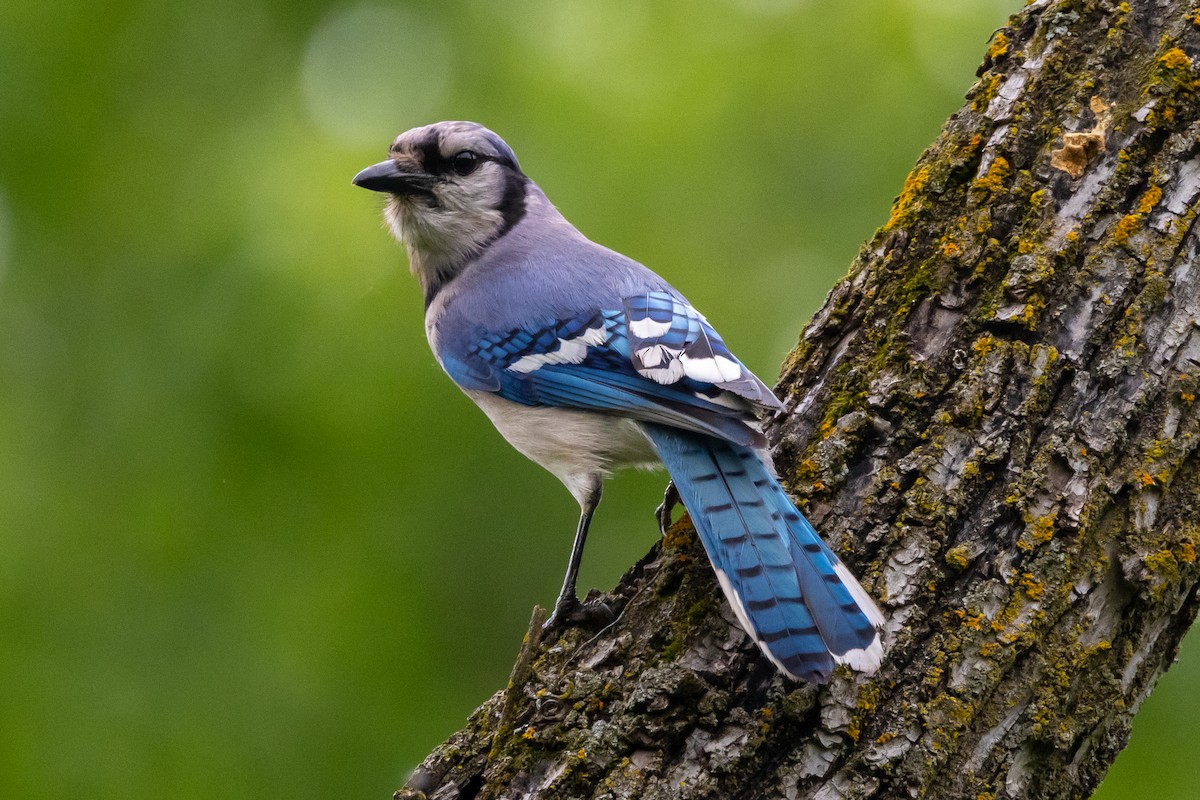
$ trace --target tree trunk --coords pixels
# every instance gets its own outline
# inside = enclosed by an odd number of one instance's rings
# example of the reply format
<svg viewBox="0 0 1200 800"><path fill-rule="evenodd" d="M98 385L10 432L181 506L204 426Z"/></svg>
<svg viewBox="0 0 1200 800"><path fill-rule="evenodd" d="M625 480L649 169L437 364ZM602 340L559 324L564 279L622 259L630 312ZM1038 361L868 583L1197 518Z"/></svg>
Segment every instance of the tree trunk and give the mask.
<svg viewBox="0 0 1200 800"><path fill-rule="evenodd" d="M909 176L889 218L832 292L785 364L779 390L788 410L769 426L781 475L812 521L879 602L887 618L885 664L873 678L840 669L826 687L797 684L778 676L738 626L685 519L603 599L621 615L604 630L574 629L540 642L534 625L509 683L427 758L397 798L1003 798L1088 796L1126 742L1132 715L1170 662L1197 609L1200 528L1200 405L1200 269L1196 223L1200 189L1200 14L1194 0L1037 0L993 36L977 85Z"/></svg>

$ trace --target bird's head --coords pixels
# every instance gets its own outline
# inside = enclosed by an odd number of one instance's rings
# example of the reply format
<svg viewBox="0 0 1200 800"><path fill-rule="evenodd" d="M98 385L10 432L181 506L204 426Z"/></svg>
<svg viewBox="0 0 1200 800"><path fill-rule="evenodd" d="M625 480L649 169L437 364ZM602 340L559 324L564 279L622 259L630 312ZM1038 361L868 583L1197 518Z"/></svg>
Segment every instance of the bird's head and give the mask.
<svg viewBox="0 0 1200 800"><path fill-rule="evenodd" d="M524 215L527 181L511 149L497 134L473 122L451 121L414 128L398 136L389 150L389 158L358 173L352 181L358 186L389 195L384 216L394 236L407 245L412 271L420 278L428 297L431 290L453 276L470 258L507 231Z"/></svg>

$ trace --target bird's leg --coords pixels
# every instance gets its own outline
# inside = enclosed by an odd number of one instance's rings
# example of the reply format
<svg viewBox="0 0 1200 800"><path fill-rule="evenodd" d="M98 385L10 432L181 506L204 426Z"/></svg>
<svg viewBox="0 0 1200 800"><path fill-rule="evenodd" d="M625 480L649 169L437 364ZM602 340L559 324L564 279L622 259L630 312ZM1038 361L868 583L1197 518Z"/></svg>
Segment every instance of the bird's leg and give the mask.
<svg viewBox="0 0 1200 800"><path fill-rule="evenodd" d="M543 626L543 630L549 630L568 621L580 604L576 594L576 581L588 531L593 515L601 499L601 484L598 478L594 487L581 502L581 513L576 532L566 575L552 614Z"/></svg>
<svg viewBox="0 0 1200 800"><path fill-rule="evenodd" d="M655 509L655 516L658 522L661 534L665 536L669 527L672 523L672 512L674 508L680 501L680 496L677 487L672 479L667 486L662 503Z"/></svg>

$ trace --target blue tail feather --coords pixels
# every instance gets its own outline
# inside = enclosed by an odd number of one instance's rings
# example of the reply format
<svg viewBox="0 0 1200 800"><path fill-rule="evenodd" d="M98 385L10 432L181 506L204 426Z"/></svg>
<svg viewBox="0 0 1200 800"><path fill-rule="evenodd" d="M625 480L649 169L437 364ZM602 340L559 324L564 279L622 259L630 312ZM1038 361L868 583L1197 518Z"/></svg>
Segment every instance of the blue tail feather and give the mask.
<svg viewBox="0 0 1200 800"><path fill-rule="evenodd" d="M771 660L792 677L821 683L831 675L835 663L846 662L863 671L873 671L882 655L878 631L883 619L869 598L796 508L754 449L707 436L647 423L643 426L671 475L728 598L744 627Z"/></svg>

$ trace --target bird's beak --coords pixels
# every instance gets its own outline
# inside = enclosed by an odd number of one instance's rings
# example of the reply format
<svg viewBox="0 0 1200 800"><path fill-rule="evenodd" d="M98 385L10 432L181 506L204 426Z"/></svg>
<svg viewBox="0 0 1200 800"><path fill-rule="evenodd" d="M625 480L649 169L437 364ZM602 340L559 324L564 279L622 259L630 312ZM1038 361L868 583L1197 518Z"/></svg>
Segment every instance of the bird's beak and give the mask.
<svg viewBox="0 0 1200 800"><path fill-rule="evenodd" d="M369 190L405 196L409 195L428 194L435 178L427 174L403 172L395 161L390 159L363 169L353 179L353 184Z"/></svg>

